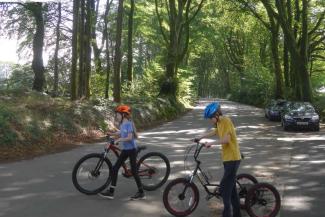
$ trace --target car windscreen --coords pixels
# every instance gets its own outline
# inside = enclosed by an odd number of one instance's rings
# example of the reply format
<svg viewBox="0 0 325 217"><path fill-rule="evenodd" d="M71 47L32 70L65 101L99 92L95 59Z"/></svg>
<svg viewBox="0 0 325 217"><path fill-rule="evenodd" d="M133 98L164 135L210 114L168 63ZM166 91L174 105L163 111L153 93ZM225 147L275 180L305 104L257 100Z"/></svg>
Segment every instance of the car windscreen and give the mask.
<svg viewBox="0 0 325 217"><path fill-rule="evenodd" d="M303 112L315 112L315 111L312 105L308 104L300 103L293 103L292 105L291 103L290 110L294 111Z"/></svg>

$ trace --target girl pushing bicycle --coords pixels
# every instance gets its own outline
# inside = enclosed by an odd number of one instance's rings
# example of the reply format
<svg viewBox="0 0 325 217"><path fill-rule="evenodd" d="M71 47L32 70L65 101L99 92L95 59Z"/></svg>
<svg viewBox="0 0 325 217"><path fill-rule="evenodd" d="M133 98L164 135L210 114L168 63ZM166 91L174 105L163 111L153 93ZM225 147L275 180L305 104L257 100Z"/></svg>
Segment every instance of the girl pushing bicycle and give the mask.
<svg viewBox="0 0 325 217"><path fill-rule="evenodd" d="M221 116L222 114L219 102L215 102L210 104L205 108L204 115L204 119L210 119L215 127L215 129L195 139L195 141L199 141L204 138L210 137L215 135L219 137L219 140L216 142L211 142L205 143L205 147L209 148L213 145L222 145L222 157L224 168L224 174L220 184L220 192L223 199L224 207L223 213L222 217L241 217L240 208L240 203L236 189L236 174L240 164L241 159L241 155L239 147L237 140L235 129L232 122L229 118ZM231 206L232 208L232 216L231 213Z"/></svg>
<svg viewBox="0 0 325 217"><path fill-rule="evenodd" d="M131 170L134 178L136 182L138 188L138 192L133 196L129 199L134 200L145 199L145 196L142 184L137 171L137 166L136 162L137 158L137 145L135 140L137 136L136 129L133 122L131 120L131 108L126 105L121 105L115 108L115 118L119 125L119 130L115 132L108 132L108 135L119 137L115 140L115 144L122 143L123 147L122 146L122 151L114 166L113 167L111 184L109 189L104 192L98 194L101 196L108 199L114 199L114 193L116 186L117 182L118 172L122 164L129 158L130 160Z"/></svg>

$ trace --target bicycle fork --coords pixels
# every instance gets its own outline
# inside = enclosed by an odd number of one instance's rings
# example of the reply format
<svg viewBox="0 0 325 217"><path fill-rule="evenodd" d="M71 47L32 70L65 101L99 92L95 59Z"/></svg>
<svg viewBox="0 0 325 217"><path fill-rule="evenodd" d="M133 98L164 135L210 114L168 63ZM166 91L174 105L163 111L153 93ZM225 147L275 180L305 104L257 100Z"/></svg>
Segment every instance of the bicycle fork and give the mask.
<svg viewBox="0 0 325 217"><path fill-rule="evenodd" d="M108 151L105 151L103 154L103 156L98 162L95 168L91 173L92 176L96 177L101 174L100 173L99 171L102 166L105 159L108 153Z"/></svg>

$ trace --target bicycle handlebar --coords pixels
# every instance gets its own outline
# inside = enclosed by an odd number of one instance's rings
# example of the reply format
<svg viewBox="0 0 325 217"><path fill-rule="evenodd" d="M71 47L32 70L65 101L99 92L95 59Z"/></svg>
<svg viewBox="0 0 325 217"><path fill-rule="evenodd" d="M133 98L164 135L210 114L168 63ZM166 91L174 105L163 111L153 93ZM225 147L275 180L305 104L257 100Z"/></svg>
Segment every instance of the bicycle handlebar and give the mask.
<svg viewBox="0 0 325 217"><path fill-rule="evenodd" d="M114 145L115 141L113 138L112 139L110 135L106 135L106 139L109 144Z"/></svg>
<svg viewBox="0 0 325 217"><path fill-rule="evenodd" d="M203 148L205 144L204 143L200 143L199 140L195 139L194 141L198 144L196 144L196 149L194 155L194 159L197 160L197 158L202 148Z"/></svg>

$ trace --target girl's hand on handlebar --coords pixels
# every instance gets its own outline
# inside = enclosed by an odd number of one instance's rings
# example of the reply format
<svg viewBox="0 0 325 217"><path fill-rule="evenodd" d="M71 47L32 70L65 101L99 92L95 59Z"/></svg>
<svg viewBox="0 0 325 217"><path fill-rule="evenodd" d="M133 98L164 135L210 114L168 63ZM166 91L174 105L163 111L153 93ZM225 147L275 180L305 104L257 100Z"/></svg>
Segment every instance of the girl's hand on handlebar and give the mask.
<svg viewBox="0 0 325 217"><path fill-rule="evenodd" d="M114 141L114 145L118 145L120 141L121 140L117 139Z"/></svg>

